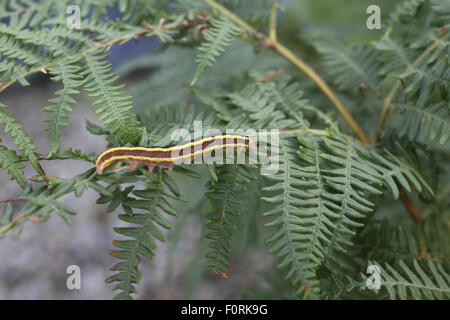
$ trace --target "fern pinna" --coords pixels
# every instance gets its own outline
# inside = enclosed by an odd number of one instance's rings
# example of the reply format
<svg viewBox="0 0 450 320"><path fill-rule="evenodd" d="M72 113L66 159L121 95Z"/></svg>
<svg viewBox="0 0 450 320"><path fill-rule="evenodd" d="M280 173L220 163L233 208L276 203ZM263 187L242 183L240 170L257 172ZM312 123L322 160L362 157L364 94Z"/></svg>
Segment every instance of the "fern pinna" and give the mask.
<svg viewBox="0 0 450 320"><path fill-rule="evenodd" d="M0 123L4 132L0 141L0 166L20 188L17 197L1 200L0 236L19 235L28 221L45 222L54 211L70 226L77 210L66 205L61 198L70 193L80 198L88 188L99 194L97 202L107 212L117 211L115 249L108 251L117 262L106 281L113 284L117 299L133 299L143 278L140 267L144 259L153 259L160 244L168 241L170 249L176 247L183 234L180 230L192 216L205 228L198 245L201 258L193 260L192 282L202 281L205 275L217 273L230 279L243 254L262 247L275 258L264 274L271 278L269 291L253 286L251 291L273 298L326 299L449 299L449 218L450 46L450 4L445 0L407 0L393 7L376 39L361 44L320 33L299 33L290 23L276 13L281 9L288 18L302 6L278 1L174 0L75 1L81 12L80 30L67 27L68 1L0 0ZM168 153L181 139L191 140L199 155L214 154L197 136L201 122L200 136L216 137L218 132L246 130L250 134L234 135L248 140L241 146L250 150L250 138L257 148L258 163L177 164ZM31 135L34 131L15 118L14 106L2 98L16 85L35 86L34 75L47 75L60 86L43 107L43 131L49 134L48 147L42 152ZM81 113L76 102L88 95L101 125L85 122L88 133L104 137L108 156L118 156L106 164L101 149L95 154L72 148L60 150L72 111ZM159 47L114 69L108 60L110 50L126 43L130 45L151 37ZM58 160L80 160L91 168L72 177L55 177L40 164ZM375 290L368 287L367 266L380 270L380 288ZM114 20L107 15L114 8L119 14ZM190 145L184 156L194 157ZM276 170L266 171L275 162ZM233 141L233 151L240 143ZM223 142L216 148L227 148ZM288 34L296 34L295 42Z"/></svg>

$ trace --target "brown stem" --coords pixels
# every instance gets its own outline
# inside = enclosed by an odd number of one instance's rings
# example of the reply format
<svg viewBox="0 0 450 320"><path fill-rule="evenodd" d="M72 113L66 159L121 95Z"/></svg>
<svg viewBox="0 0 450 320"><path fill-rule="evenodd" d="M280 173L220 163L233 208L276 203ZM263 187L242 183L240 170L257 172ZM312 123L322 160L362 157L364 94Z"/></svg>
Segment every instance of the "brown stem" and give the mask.
<svg viewBox="0 0 450 320"><path fill-rule="evenodd" d="M12 199L0 200L0 204L4 203L8 203L18 201L27 201L27 199L23 198L10 198Z"/></svg>
<svg viewBox="0 0 450 320"><path fill-rule="evenodd" d="M416 224L423 226L424 222L418 210L414 205L403 188L399 186L400 195L400 199L403 203L407 211L410 215Z"/></svg>
<svg viewBox="0 0 450 320"><path fill-rule="evenodd" d="M307 64L286 47L275 39L273 39L273 32L272 35L272 39L268 37L250 25L228 9L213 0L202 0L212 8L219 11L244 30L252 34L261 41L261 46L272 49L280 55L290 61L299 69L309 77L323 92L335 106L362 142L362 143L367 145L370 144L370 140L340 100L335 94L324 80Z"/></svg>
<svg viewBox="0 0 450 320"><path fill-rule="evenodd" d="M213 0L202 0L211 7L219 11L243 29L252 34L261 41L262 46L273 50L293 63L299 69L305 73L325 94L338 110L353 130L361 140L363 144L368 145L371 141L346 108L324 80L307 64L286 47L276 40L275 19L272 20L270 31L271 36L268 37L250 25L235 14ZM384 100L383 109L377 124L376 141L381 133L381 128L383 124L392 99L401 85L401 80L394 87L386 98L380 95ZM400 198L407 210L417 224L422 225L423 220L406 193L400 186ZM442 38L437 40L415 61L407 69L414 68L424 57L435 49L443 40ZM324 132L314 132L317 134L326 134L325 130Z"/></svg>
<svg viewBox="0 0 450 320"><path fill-rule="evenodd" d="M260 80L258 81L262 83L265 82L269 81L274 78L278 76L282 73L282 69L281 68L279 69L275 72L267 76L266 76Z"/></svg>

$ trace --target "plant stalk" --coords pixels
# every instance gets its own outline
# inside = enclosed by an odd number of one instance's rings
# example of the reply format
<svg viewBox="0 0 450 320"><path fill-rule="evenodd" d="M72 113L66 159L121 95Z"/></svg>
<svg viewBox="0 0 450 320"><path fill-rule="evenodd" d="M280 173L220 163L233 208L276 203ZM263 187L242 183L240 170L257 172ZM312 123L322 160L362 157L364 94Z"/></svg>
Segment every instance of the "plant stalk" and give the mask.
<svg viewBox="0 0 450 320"><path fill-rule="evenodd" d="M210 6L210 7L219 11L244 30L256 36L261 42L264 47L270 48L291 62L312 80L313 80L335 106L364 145L370 144L370 140L340 100L335 94L324 80L307 64L286 47L281 44L273 35L275 31L272 31L272 37L268 37L254 28L235 14L213 0L203 0L203 2ZM275 24L271 24L271 29L275 28Z"/></svg>

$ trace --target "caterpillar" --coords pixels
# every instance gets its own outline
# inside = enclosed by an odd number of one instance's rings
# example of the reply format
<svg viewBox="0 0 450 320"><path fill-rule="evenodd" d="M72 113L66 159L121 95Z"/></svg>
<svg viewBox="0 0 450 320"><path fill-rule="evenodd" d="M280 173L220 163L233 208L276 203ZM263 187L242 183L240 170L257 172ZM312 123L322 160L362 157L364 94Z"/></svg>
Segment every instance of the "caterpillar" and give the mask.
<svg viewBox="0 0 450 320"><path fill-rule="evenodd" d="M191 159L216 150L231 148L237 149L242 148L249 148L252 144L251 138L246 135L219 135L206 137L188 142L180 145L161 147L120 147L109 149L104 152L97 158L96 165L97 173L101 175L107 167L118 161L130 162L130 171L134 171L139 164L146 164L150 173L155 166L166 166L170 172L174 165L186 159Z"/></svg>

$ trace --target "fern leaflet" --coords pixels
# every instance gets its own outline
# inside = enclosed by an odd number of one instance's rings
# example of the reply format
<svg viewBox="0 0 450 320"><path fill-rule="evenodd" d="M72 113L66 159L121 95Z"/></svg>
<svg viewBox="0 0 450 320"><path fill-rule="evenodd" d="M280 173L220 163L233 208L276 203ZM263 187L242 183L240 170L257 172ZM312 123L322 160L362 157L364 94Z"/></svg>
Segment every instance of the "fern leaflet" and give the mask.
<svg viewBox="0 0 450 320"><path fill-rule="evenodd" d="M107 61L104 61L106 54L102 53L90 53L85 56L87 68L82 71L82 75L86 77L84 85L90 96L96 98L93 106L102 105L97 110L97 114L101 114L100 118L106 126L110 128L112 133L116 135L116 139L124 144L129 143L133 145L139 141L141 129L139 127L139 123L135 119L135 115L128 112L132 109L132 101L130 96L125 96L122 90L125 85L113 85L116 81L118 77L113 74L110 66Z"/></svg>
<svg viewBox="0 0 450 320"><path fill-rule="evenodd" d="M35 170L41 175L45 175L34 153L34 151L38 148L34 145L34 141L30 138L28 133L23 130L23 125L17 123L15 119L4 110L9 107L0 103L0 123L6 127L4 129L5 133L9 133L11 138L14 138L15 140L14 144L18 147L18 150L23 152L23 153L28 159Z"/></svg>
<svg viewBox="0 0 450 320"><path fill-rule="evenodd" d="M211 67L216 60L216 57L220 56L222 52L224 52L226 47L230 45L233 40L241 33L241 30L232 22L224 16L221 16L217 18L213 18L211 22L212 27L205 33L205 40L199 48L199 52L197 55L196 63L198 63L198 66L191 83L191 86L195 85L200 79L207 67Z"/></svg>
<svg viewBox="0 0 450 320"><path fill-rule="evenodd" d="M246 166L234 164L232 165L223 165L218 167L216 172L217 180L213 179L209 182L209 191L206 195L210 201L210 211L207 217L208 218L207 227L210 231L205 237L210 240L209 245L210 250L206 255L209 267L213 270L224 274L227 270L228 260L231 248L231 242L236 226L236 221L239 215L239 204L241 203L242 195L246 190L251 179L257 179Z"/></svg>
<svg viewBox="0 0 450 320"><path fill-rule="evenodd" d="M391 299L396 299L398 298L403 300L408 299L449 299L450 295L450 275L444 269L442 265L428 260L422 266L417 260L413 260L413 268L408 267L401 259L399 262L399 269L395 269L386 262L384 270L380 266L381 286L386 289Z"/></svg>

